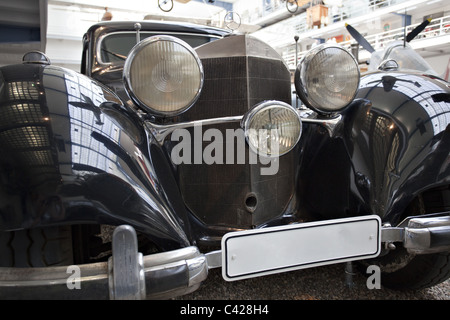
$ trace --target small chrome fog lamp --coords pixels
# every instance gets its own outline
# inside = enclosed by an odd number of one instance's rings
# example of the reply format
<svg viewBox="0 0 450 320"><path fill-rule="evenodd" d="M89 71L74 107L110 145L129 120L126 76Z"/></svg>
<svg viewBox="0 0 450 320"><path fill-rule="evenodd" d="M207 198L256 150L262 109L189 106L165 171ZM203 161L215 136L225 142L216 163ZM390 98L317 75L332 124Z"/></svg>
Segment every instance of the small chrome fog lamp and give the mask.
<svg viewBox="0 0 450 320"><path fill-rule="evenodd" d="M200 94L203 84L204 77L202 64L195 51L185 42L177 38L163 35L165 36L155 36L145 39L134 46L125 62L124 69L124 80L127 91L131 99L141 107L147 111L161 115L170 116L177 115L191 107L195 102Z"/></svg>
<svg viewBox="0 0 450 320"><path fill-rule="evenodd" d="M247 141L251 149L260 155L268 157L276 157L285 154L294 148L301 136L302 130L302 124L301 119L297 111L291 105L278 101L266 101L256 106L244 115L241 125L243 127Z"/></svg>
<svg viewBox="0 0 450 320"><path fill-rule="evenodd" d="M321 45L311 50L307 54L301 61L298 66L295 73L295 84L296 90L301 100L310 108L322 114L330 114L338 112L344 109L354 98L359 87L360 75L358 64L352 54L339 46Z"/></svg>

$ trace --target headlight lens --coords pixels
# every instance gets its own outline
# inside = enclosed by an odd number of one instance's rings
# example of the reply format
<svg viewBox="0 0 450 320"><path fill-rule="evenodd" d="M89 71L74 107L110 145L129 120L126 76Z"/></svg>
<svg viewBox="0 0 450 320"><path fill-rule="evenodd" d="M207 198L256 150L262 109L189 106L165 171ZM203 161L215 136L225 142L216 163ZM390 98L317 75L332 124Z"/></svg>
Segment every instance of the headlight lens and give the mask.
<svg viewBox="0 0 450 320"><path fill-rule="evenodd" d="M324 45L313 49L302 59L297 68L295 75L295 86L301 100L309 107L317 112L326 114L333 113L340 111L348 105L354 98L359 85L360 75L358 65L354 57L348 52L340 47Z"/></svg>
<svg viewBox="0 0 450 320"><path fill-rule="evenodd" d="M198 97L201 91L203 83L203 70L201 62L196 53L188 44L177 38L169 36L154 36L139 42L130 52L124 66L124 80L130 97L140 106L148 111L163 115L176 115L191 107Z"/></svg>
<svg viewBox="0 0 450 320"><path fill-rule="evenodd" d="M299 115L293 107L283 102L275 101L267 101L255 107L244 116L242 123L248 143L251 149L260 155L268 157L275 157L285 154L295 147L300 138L302 130L302 123Z"/></svg>

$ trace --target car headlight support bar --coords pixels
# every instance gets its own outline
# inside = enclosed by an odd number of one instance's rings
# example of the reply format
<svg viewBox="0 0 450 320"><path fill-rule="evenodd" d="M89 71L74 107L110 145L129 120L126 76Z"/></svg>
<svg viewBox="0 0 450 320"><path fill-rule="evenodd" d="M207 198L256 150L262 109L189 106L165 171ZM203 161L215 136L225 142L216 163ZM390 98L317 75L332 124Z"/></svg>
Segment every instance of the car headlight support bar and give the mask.
<svg viewBox="0 0 450 320"><path fill-rule="evenodd" d="M242 123L246 115L241 115L239 116L232 116L198 120L179 123L167 124L157 124L151 121L145 121L146 128L151 132L158 144L162 146L164 143L165 139L178 129L185 129L197 126L204 126L227 123ZM298 115L303 123L307 123L316 124L324 127L332 138L334 135L336 129L343 117L339 114L333 117L328 117L324 118L315 116L304 117L302 110L292 108Z"/></svg>

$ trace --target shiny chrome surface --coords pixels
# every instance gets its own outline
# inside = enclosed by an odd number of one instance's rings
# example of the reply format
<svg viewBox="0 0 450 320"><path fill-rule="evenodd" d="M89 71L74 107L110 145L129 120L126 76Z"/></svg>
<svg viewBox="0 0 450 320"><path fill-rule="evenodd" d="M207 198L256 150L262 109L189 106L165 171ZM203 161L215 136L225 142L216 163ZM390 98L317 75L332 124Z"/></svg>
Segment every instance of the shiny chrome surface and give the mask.
<svg viewBox="0 0 450 320"><path fill-rule="evenodd" d="M205 254L205 256L207 260L208 269L218 268L222 266L222 254L221 250L214 250L216 251L211 251Z"/></svg>
<svg viewBox="0 0 450 320"><path fill-rule="evenodd" d="M408 225L405 229L404 246L410 253L417 254L426 254L446 251L450 250L450 215L445 216L431 217L413 217L409 220Z"/></svg>
<svg viewBox="0 0 450 320"><path fill-rule="evenodd" d="M208 45L204 45L195 49L201 59L206 59L232 57L243 57L247 56L266 59L282 60L281 61L287 69L287 66L276 51L268 44L254 37L247 35L233 35L225 38L220 41L216 41Z"/></svg>
<svg viewBox="0 0 450 320"><path fill-rule="evenodd" d="M93 299L98 300L124 298L116 296L110 296L109 291L111 275L108 270L108 262L81 265L38 268L0 268L0 299L79 299L88 300ZM143 256L143 272L145 279L146 299L166 299L194 291L206 279L208 271L205 257L194 247L189 247L155 255ZM76 280L77 289L69 287ZM78 270L73 274L71 270ZM139 294L137 298L144 298Z"/></svg>
<svg viewBox="0 0 450 320"><path fill-rule="evenodd" d="M138 243L136 231L130 225L122 225L115 228L112 238L112 255L108 260L109 288L110 300L139 300L146 298L145 275L144 271L143 254L138 252Z"/></svg>
<svg viewBox="0 0 450 320"><path fill-rule="evenodd" d="M294 82L297 94L304 104L310 108L321 114L329 115L333 115L345 109L354 98L358 89L360 74L358 64L353 55L341 47L325 44L312 49L302 58L295 71Z"/></svg>
<svg viewBox="0 0 450 320"><path fill-rule="evenodd" d="M321 117L316 115L318 114L313 114L310 112L305 112L301 110L297 110L300 115L301 119L303 123L307 123L319 125L325 128L327 131L330 137L334 137L337 128L342 122L342 115L338 114L332 117Z"/></svg>
<svg viewBox="0 0 450 320"><path fill-rule="evenodd" d="M166 138L172 134L176 130L190 128L197 126L206 126L227 123L242 122L244 116L234 116L232 117L226 117L192 121L163 125L157 124L149 121L145 121L145 124L160 145L163 145ZM316 124L324 127L329 133L333 137L336 127L341 123L342 117L340 114L333 118L321 118L311 114L310 112L305 113L300 110L296 110L302 122L307 123Z"/></svg>
<svg viewBox="0 0 450 320"><path fill-rule="evenodd" d="M382 241L389 245L396 243L403 243L403 245L411 254L426 254L449 251L450 247L450 217L446 211L435 215L414 216L406 217L397 227L392 227L389 225L383 227L382 232ZM396 249L395 245L392 247L387 246L388 249Z"/></svg>
<svg viewBox="0 0 450 320"><path fill-rule="evenodd" d="M196 52L185 42L175 37L166 35L158 35L143 40L136 44L130 52L125 62L123 72L123 78L126 90L135 103L146 111L163 117L168 116L175 116L189 109L197 100L203 88L204 76L203 66ZM195 63L197 68L195 73L199 78L199 82L192 97L190 96L191 92L184 91L183 84L186 86L185 81L187 76L178 79L180 82L175 90L164 91L159 88L153 91L149 90L154 86L157 87L155 83L157 79L153 79L153 73L160 65L163 73L160 75L161 81L164 81L164 85L172 80L174 75L170 73L170 66L174 65L178 67L176 71L179 72L182 67L177 61L182 58L179 56L174 57L176 53L180 54L186 52ZM151 67L146 65L144 68L139 68L132 73L134 63L141 53L144 57L155 56L160 58L152 70L141 70ZM166 101L174 99L172 96L179 96L176 92L181 90L188 98L187 103L176 109L167 111L166 109ZM150 55L145 52L146 49L159 43L166 43L178 46L177 50L168 48L154 52ZM133 83L133 78L139 79L144 77L140 76L141 71L145 75L152 76L151 81L148 79L152 86L146 86L147 90L142 90L142 82ZM155 96L163 95L162 103L154 103L155 98L149 97L143 97L142 91L153 92ZM168 65L164 64L169 61Z"/></svg>
<svg viewBox="0 0 450 320"><path fill-rule="evenodd" d="M435 227L450 226L450 217L448 214L447 216L427 217L413 217L413 218L409 220L408 225L409 228L424 228Z"/></svg>
<svg viewBox="0 0 450 320"><path fill-rule="evenodd" d="M176 130L190 128L197 126L204 126L220 124L227 123L240 122L243 116L235 116L231 117L226 117L209 119L192 121L183 122L171 124L163 125L153 123L149 121L146 121L145 124L150 131L154 136L157 142L161 145L163 145L166 138L172 134Z"/></svg>
<svg viewBox="0 0 450 320"><path fill-rule="evenodd" d="M450 226L446 227L417 228L407 228L405 231L405 237L404 246L409 253L416 254L427 254L439 252L445 252L450 250L450 240L436 247L433 243L433 239L435 236L435 234L445 234L448 239L450 239Z"/></svg>
<svg viewBox="0 0 450 320"><path fill-rule="evenodd" d="M389 60L383 60L378 67L379 70L386 71L396 71L399 69L399 65L398 64L395 60L391 59L387 59Z"/></svg>
<svg viewBox="0 0 450 320"><path fill-rule="evenodd" d="M136 44L138 44L141 40L140 29L141 31L142 25L140 23L136 23L135 22L134 27L136 31Z"/></svg>
<svg viewBox="0 0 450 320"><path fill-rule="evenodd" d="M35 63L40 64L49 65L51 64L50 60L47 55L46 56L43 52L37 51L30 51L24 55L22 59L23 63Z"/></svg>
<svg viewBox="0 0 450 320"><path fill-rule="evenodd" d="M245 134L247 143L254 152L261 155L271 157L278 157L283 155L291 151L297 144L300 139L302 131L302 121L296 109L290 105L286 103L278 101L270 100L272 101L266 101L259 104L254 107L245 114L241 122L241 127L245 130ZM294 137L290 147L285 150L278 152L280 150L279 145L277 148L277 153L275 154L264 152L261 151L258 147L253 145L250 140L250 130L258 130L251 127L251 122L259 113L272 108L282 110L286 110L294 115L292 122L298 121L298 127L299 129L298 136ZM277 130L273 122L265 125L266 131ZM283 140L283 137L277 137L278 141L276 142L280 145L281 144L279 140ZM292 119L285 117L284 121L288 122Z"/></svg>

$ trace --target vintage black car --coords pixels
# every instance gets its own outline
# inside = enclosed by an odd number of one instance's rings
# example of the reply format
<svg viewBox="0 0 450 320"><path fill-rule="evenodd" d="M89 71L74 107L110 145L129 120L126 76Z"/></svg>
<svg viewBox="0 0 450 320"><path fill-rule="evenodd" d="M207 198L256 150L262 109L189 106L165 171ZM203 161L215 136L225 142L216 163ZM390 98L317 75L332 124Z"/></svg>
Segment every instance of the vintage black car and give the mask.
<svg viewBox="0 0 450 320"><path fill-rule="evenodd" d="M276 51L256 38L210 27L176 23L143 21L139 22L103 22L90 27L83 40L81 73L52 65L46 56L35 51L24 55L23 64L0 67L0 298L50 298L117 299L166 298L193 292L202 284L211 268L222 268L223 277L228 281L323 265L356 261L381 268L381 286L412 289L436 285L450 276L450 154L450 84L427 71L403 71L402 62L415 53L405 45L387 52L375 70L361 76L355 57L340 46L316 46L301 61L295 73L295 88L303 104L296 106L291 103L291 79L288 67ZM397 49L401 54L398 62L391 59Z"/></svg>

